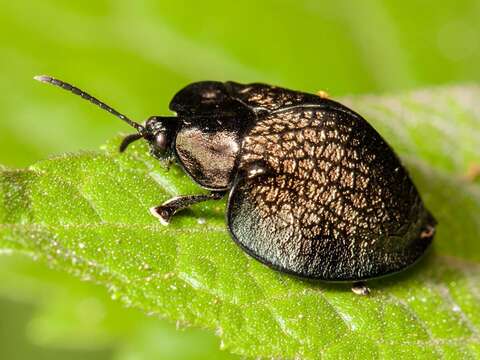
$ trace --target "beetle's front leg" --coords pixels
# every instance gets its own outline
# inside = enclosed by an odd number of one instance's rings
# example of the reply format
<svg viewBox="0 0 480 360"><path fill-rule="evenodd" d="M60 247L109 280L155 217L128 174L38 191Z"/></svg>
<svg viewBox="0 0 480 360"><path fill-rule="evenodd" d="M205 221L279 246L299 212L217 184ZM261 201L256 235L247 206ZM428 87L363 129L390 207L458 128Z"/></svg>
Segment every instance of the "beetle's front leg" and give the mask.
<svg viewBox="0 0 480 360"><path fill-rule="evenodd" d="M213 191L208 194L196 195L192 195L178 196L168 200L162 204L162 205L150 208L150 213L154 216L158 218L163 225L168 225L172 216L179 211L187 208L197 203L209 200L218 200L224 197L227 191Z"/></svg>
<svg viewBox="0 0 480 360"><path fill-rule="evenodd" d="M355 293L355 294L364 296L369 294L370 292L370 290L366 283L367 282L361 281L353 283L351 290Z"/></svg>

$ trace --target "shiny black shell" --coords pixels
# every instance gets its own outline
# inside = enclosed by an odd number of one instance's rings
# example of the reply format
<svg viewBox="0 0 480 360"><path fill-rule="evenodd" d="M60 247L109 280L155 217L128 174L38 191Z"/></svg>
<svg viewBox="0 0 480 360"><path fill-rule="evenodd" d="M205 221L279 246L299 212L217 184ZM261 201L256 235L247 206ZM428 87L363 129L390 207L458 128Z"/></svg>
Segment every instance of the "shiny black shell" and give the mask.
<svg viewBox="0 0 480 360"><path fill-rule="evenodd" d="M262 84L243 85L238 83L202 82L188 85L173 98L170 107L177 113L181 123L173 146L176 158L193 180L209 190L229 190L226 218L231 235L238 245L256 259L278 270L305 277L331 281L354 281L368 279L399 271L412 264L423 254L432 241L435 220L425 207L407 172L393 151L377 132L358 114L337 102L314 95Z"/></svg>

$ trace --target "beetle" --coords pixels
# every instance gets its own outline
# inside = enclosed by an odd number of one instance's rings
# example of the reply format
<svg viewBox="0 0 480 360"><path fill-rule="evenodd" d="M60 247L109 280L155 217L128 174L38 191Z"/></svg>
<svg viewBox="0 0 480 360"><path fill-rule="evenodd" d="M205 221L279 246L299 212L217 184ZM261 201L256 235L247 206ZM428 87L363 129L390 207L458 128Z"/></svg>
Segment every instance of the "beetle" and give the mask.
<svg viewBox="0 0 480 360"><path fill-rule="evenodd" d="M222 199L228 192L226 222L233 240L249 255L276 270L302 277L334 282L353 282L352 290L358 294L368 294L369 290L364 281L398 272L415 263L426 251L434 237L436 221L424 205L416 188L394 151L371 125L358 114L345 106L326 97L260 83L244 84L233 82L203 81L190 84L176 93L169 105L175 116L150 116L143 125L135 122L94 97L72 85L48 76L36 76L36 80L52 84L74 93L93 103L131 125L137 132L124 138L120 146L121 153L134 141L144 139L149 143L151 155L162 161L178 163L191 179L209 192L205 194L177 196L149 210L164 224L168 224L175 213L199 202Z"/></svg>

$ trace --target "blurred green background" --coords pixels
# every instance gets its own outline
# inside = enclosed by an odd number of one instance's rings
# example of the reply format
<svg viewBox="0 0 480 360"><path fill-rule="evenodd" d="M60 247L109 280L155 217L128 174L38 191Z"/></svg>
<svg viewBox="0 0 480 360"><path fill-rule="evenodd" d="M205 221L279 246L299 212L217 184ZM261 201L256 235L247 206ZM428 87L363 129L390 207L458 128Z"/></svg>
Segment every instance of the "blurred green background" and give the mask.
<svg viewBox="0 0 480 360"><path fill-rule="evenodd" d="M150 115L168 113L168 102L176 91L189 82L208 79L247 82L260 81L308 91L326 90L335 98L348 94L392 92L440 84L474 82L480 81L480 0L438 1L391 1L371 0L357 1L283 0L253 1L132 1L2 0L0 6L0 164L12 167L22 167L55 153L98 148L104 141L120 131L130 131L123 123L75 97L33 81L32 77L37 74L53 75L82 87L137 120L142 120ZM86 359L215 358L228 355L217 352L218 340L200 331L176 331L174 325L148 318L132 309L124 309L106 295L104 290L52 271L19 256L2 256L0 262L0 359Z"/></svg>

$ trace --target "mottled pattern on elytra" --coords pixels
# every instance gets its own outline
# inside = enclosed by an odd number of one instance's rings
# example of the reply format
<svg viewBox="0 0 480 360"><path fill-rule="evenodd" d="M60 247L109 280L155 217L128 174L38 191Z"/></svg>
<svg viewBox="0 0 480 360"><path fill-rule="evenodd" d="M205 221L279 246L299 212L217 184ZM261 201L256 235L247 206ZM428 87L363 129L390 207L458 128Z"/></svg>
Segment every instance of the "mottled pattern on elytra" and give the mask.
<svg viewBox="0 0 480 360"><path fill-rule="evenodd" d="M413 263L424 251L432 239L420 239L420 233L425 226L433 223L408 175L391 149L365 120L344 111L318 107L302 108L298 107L273 113L258 122L244 138L240 168L246 175L236 186L230 200L230 227L237 242L255 257L274 267L300 275L330 280L350 280L370 278L399 270ZM248 170L259 166L267 169L267 175L248 179Z"/></svg>
<svg viewBox="0 0 480 360"><path fill-rule="evenodd" d="M233 87L233 97L254 108L262 108L270 111L292 106L308 103L311 104L321 103L323 100L319 97L312 94L289 90L284 88L258 83L254 83L246 85L229 82L228 84Z"/></svg>

